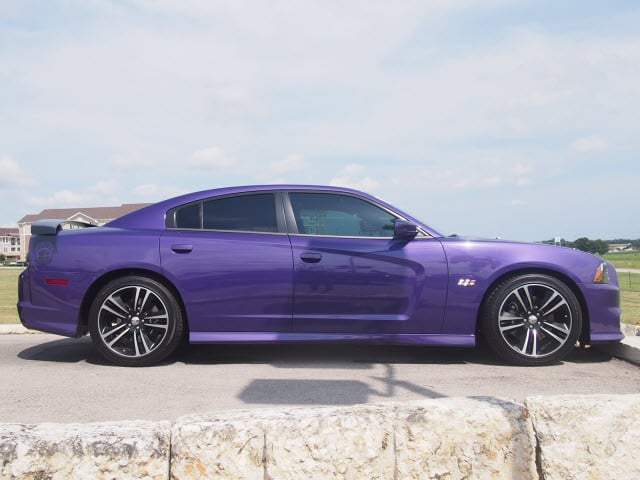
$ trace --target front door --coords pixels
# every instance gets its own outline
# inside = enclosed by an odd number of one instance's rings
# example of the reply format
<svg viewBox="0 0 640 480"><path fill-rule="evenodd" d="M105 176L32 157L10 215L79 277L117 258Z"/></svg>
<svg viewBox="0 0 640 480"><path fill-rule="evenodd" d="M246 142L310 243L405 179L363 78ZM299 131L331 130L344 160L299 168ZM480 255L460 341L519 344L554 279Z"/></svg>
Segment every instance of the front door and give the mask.
<svg viewBox="0 0 640 480"><path fill-rule="evenodd" d="M304 333L403 334L440 332L443 318L447 284L447 267L443 248L438 240L425 236L410 241L393 238L393 225L398 215L357 196L329 193L290 192L288 195L297 230L291 237L295 277L294 314L293 332Z"/></svg>

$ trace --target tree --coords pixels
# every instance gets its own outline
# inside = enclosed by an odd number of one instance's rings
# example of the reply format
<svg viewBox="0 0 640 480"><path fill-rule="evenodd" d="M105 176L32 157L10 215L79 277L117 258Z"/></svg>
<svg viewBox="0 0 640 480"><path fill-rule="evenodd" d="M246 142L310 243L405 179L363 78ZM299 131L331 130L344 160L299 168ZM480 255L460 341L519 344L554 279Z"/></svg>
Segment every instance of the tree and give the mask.
<svg viewBox="0 0 640 480"><path fill-rule="evenodd" d="M594 242L586 237L582 237L575 240L572 245L574 249L575 248L579 250L591 253L594 253Z"/></svg>
<svg viewBox="0 0 640 480"><path fill-rule="evenodd" d="M4 254L0 254L0 262L4 262L6 259L5 255Z"/></svg>
<svg viewBox="0 0 640 480"><path fill-rule="evenodd" d="M600 239L593 241L593 245L594 251L591 253L595 253L601 255L602 255L608 252L609 251L609 247L608 243Z"/></svg>
<svg viewBox="0 0 640 480"><path fill-rule="evenodd" d="M582 237L577 239L572 243L572 247L589 253L596 254L604 254L608 252L609 248L608 243L600 239L596 240L591 240L585 237Z"/></svg>

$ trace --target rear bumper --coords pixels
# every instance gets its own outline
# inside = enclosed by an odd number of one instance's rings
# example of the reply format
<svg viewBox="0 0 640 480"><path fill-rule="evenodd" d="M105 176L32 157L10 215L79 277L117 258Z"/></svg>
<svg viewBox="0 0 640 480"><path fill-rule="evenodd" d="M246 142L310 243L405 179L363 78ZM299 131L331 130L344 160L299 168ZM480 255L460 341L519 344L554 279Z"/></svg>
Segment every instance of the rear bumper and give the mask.
<svg viewBox="0 0 640 480"><path fill-rule="evenodd" d="M67 309L64 312L56 309L35 306L28 302L18 302L18 311L20 320L23 326L29 329L71 337L75 337L82 336L78 332L77 312L74 314Z"/></svg>
<svg viewBox="0 0 640 480"><path fill-rule="evenodd" d="M71 337L81 336L82 334L78 332L78 311L66 305L62 308L37 306L32 304L30 281L30 272L28 268L19 276L18 287L18 301L17 308L19 317L22 325L29 329Z"/></svg>

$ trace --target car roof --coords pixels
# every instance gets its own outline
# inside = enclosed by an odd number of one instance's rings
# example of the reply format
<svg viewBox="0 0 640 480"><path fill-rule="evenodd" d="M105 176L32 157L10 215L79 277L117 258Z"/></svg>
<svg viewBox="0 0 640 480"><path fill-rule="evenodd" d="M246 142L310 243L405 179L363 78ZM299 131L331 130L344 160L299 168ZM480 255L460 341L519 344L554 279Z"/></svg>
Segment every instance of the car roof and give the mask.
<svg viewBox="0 0 640 480"><path fill-rule="evenodd" d="M431 234L435 236L442 236L423 223L399 210L394 206L370 194L347 187L297 184L276 184L274 185L249 185L218 188L194 192L167 199L151 205L114 220L104 226L115 228L148 229L163 229L165 225L165 215L167 211L174 207L217 196L267 191L288 191L331 192L353 194L370 200L400 214L405 218L425 228Z"/></svg>

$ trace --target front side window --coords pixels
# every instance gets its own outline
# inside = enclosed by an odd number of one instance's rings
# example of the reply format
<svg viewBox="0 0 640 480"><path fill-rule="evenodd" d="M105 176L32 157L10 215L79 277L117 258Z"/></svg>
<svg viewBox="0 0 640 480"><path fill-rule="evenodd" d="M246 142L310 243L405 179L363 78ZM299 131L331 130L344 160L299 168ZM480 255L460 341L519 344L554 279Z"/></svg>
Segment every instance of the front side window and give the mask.
<svg viewBox="0 0 640 480"><path fill-rule="evenodd" d="M393 237L394 221L397 217L383 209L367 201L353 196L328 193L310 193L290 192L289 196L298 228L298 232L302 234L336 236L359 237Z"/></svg>

